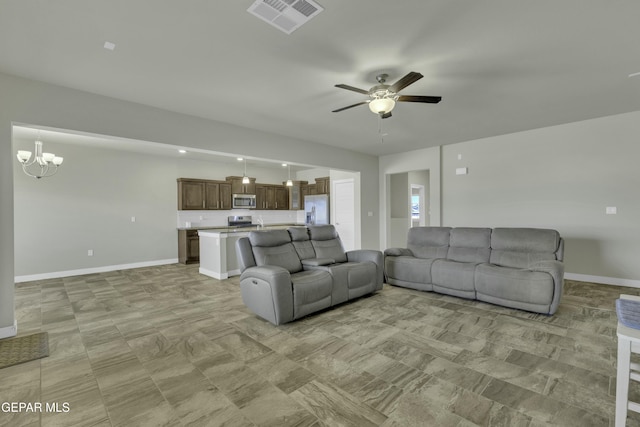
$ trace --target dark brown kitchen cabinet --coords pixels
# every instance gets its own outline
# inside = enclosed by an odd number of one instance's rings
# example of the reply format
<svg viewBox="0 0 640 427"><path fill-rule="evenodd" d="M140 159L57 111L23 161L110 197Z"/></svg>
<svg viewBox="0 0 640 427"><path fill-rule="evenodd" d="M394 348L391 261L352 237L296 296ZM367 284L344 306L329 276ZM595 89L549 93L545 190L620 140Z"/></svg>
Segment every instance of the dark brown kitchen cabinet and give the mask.
<svg viewBox="0 0 640 427"><path fill-rule="evenodd" d="M230 183L224 182L220 184L220 188L219 192L220 196L220 209L224 210L228 210L232 209L232 186Z"/></svg>
<svg viewBox="0 0 640 427"><path fill-rule="evenodd" d="M300 210L304 209L304 195L306 195L308 182L306 181L292 181L293 185L289 187L286 187L286 182L282 184L284 184L288 192L288 210Z"/></svg>
<svg viewBox="0 0 640 427"><path fill-rule="evenodd" d="M328 177L323 177L319 178L315 178L316 186L316 194L329 194L330 192L330 178Z"/></svg>
<svg viewBox="0 0 640 427"><path fill-rule="evenodd" d="M284 186L269 184L256 184L256 209L261 210L285 210L289 209L288 202L288 189Z"/></svg>
<svg viewBox="0 0 640 427"><path fill-rule="evenodd" d="M231 186L232 194L256 194L256 178L249 178L250 184L242 184L243 177L235 176L230 176L226 177L226 181L230 182Z"/></svg>
<svg viewBox="0 0 640 427"><path fill-rule="evenodd" d="M232 198L231 197L231 184L223 181L203 180L178 178L178 210L208 210L231 209Z"/></svg>
<svg viewBox="0 0 640 427"><path fill-rule="evenodd" d="M179 262L183 264L198 263L199 261L199 238L197 230L178 230L178 248Z"/></svg>
<svg viewBox="0 0 640 427"><path fill-rule="evenodd" d="M266 185L262 184L256 184L256 209L261 210L261 209L265 209L266 197Z"/></svg>
<svg viewBox="0 0 640 427"><path fill-rule="evenodd" d="M275 205L274 209L281 210L289 210L289 192L286 186L274 186L275 197Z"/></svg>
<svg viewBox="0 0 640 427"><path fill-rule="evenodd" d="M178 210L200 210L205 209L205 183L200 180L192 180L178 179Z"/></svg>

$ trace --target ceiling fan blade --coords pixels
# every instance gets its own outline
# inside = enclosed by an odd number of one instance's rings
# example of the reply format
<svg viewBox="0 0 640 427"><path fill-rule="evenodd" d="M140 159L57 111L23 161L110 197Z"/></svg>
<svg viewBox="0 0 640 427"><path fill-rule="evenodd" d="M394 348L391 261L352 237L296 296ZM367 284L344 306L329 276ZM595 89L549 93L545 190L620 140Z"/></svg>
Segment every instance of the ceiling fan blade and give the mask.
<svg viewBox="0 0 640 427"><path fill-rule="evenodd" d="M351 105L341 108L331 111L333 112L338 112L355 107L361 105L366 104L369 102L367 101L364 101Z"/></svg>
<svg viewBox="0 0 640 427"><path fill-rule="evenodd" d="M391 117L392 115L392 113L390 112L386 112L388 113L380 114L381 119L385 119Z"/></svg>
<svg viewBox="0 0 640 427"><path fill-rule="evenodd" d="M351 86L343 84L338 84L334 86L336 87L357 92L362 94L369 95L369 91L361 89Z"/></svg>
<svg viewBox="0 0 640 427"><path fill-rule="evenodd" d="M400 95L396 101L403 102L409 102L432 103L439 103L443 97L437 96L424 96L404 95Z"/></svg>
<svg viewBox="0 0 640 427"><path fill-rule="evenodd" d="M410 72L395 83L389 87L389 90L397 93L404 88L414 83L423 77L423 75L417 72Z"/></svg>

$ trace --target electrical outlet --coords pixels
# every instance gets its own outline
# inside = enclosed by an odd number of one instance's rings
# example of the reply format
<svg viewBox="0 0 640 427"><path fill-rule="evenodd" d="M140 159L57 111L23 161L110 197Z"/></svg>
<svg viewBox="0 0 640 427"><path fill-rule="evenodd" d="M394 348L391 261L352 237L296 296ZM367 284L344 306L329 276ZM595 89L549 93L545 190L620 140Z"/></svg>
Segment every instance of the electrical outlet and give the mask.
<svg viewBox="0 0 640 427"><path fill-rule="evenodd" d="M606 209L605 213L609 215L613 215L617 214L617 207L606 207Z"/></svg>
<svg viewBox="0 0 640 427"><path fill-rule="evenodd" d="M87 255L91 257L92 256L94 255L93 251L94 250L90 249L87 251Z"/></svg>
<svg viewBox="0 0 640 427"><path fill-rule="evenodd" d="M131 222L134 223L136 222L136 217L134 216L131 217Z"/></svg>

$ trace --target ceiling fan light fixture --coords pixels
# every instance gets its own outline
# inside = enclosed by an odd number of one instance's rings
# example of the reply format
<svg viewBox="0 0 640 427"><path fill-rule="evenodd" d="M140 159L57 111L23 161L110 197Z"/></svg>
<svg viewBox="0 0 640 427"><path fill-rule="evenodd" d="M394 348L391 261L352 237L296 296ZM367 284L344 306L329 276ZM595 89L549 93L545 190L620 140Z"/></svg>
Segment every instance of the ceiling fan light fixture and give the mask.
<svg viewBox="0 0 640 427"><path fill-rule="evenodd" d="M369 107L371 111L375 114L385 114L389 112L394 108L395 104L395 100L391 98L384 97L382 98L376 98L369 102Z"/></svg>

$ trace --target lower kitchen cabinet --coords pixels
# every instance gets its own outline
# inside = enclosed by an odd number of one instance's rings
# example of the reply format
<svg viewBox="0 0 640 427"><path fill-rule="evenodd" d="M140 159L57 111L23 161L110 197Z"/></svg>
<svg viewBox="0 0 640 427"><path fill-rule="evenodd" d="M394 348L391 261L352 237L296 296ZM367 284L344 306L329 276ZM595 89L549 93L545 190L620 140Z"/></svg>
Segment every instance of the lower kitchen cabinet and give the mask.
<svg viewBox="0 0 640 427"><path fill-rule="evenodd" d="M180 263L185 264L198 263L200 260L200 254L198 230L178 230L178 254Z"/></svg>

